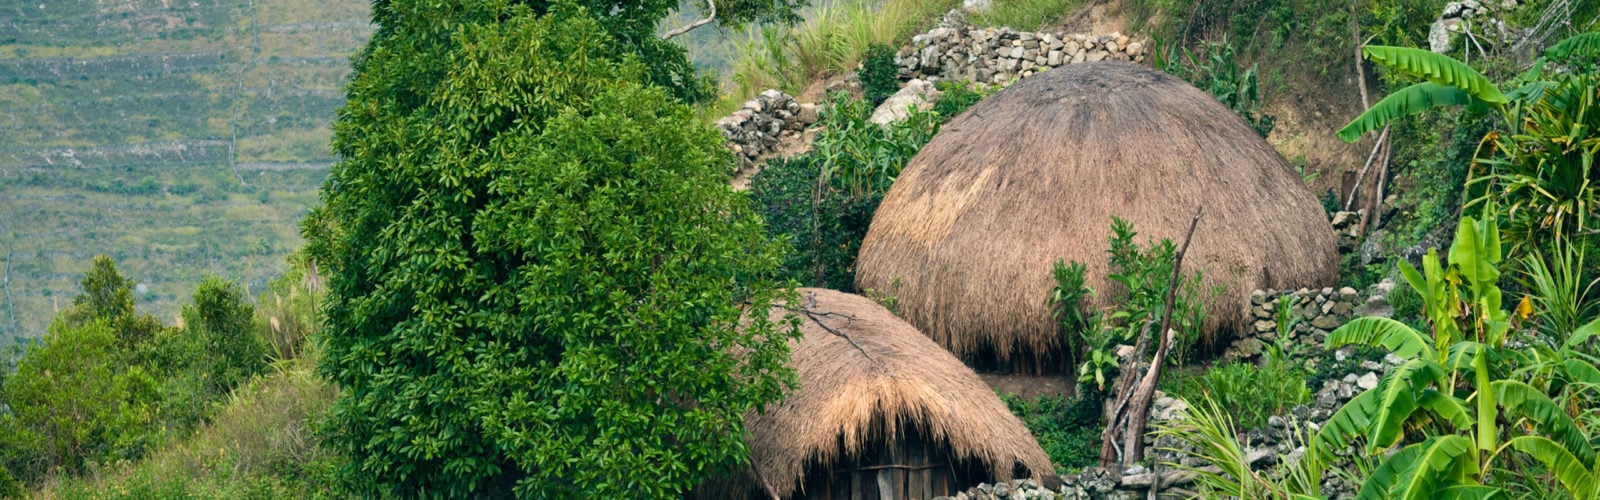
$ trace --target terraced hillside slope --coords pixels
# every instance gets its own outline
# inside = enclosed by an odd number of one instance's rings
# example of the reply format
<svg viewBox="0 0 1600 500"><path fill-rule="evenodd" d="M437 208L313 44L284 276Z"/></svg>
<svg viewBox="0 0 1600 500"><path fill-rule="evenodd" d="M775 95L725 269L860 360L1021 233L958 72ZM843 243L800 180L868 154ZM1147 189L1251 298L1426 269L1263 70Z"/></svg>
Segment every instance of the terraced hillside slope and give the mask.
<svg viewBox="0 0 1600 500"><path fill-rule="evenodd" d="M300 244L296 221L312 204L331 159L330 124L343 100L342 87L349 72L349 58L371 35L368 0L0 0L0 263L4 295L0 297L0 348L14 339L41 336L57 310L71 303L79 277L96 254L109 254L138 285L140 304L170 321L201 277L210 272L246 283L256 290L284 266L284 256Z"/></svg>

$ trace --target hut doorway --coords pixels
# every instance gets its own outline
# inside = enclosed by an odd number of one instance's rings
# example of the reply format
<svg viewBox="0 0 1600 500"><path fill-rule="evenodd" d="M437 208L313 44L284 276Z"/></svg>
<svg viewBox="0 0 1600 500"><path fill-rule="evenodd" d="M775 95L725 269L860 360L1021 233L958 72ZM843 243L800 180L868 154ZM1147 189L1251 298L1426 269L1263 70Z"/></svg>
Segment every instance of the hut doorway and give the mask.
<svg viewBox="0 0 1600 500"><path fill-rule="evenodd" d="M901 426L903 431L892 440L875 438L879 446L869 446L863 455L838 462L824 470L814 464L807 469L805 485L795 498L822 500L927 500L941 496L952 496L962 489L991 479L981 464L969 461L953 460L945 447L928 440L910 426Z"/></svg>

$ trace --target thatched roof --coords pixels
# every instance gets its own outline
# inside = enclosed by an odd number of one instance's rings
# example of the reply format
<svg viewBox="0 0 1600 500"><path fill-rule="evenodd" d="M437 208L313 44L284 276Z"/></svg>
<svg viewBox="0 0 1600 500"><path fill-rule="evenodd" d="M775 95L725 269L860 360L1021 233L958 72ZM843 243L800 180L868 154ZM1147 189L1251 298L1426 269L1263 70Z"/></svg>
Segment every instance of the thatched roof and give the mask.
<svg viewBox="0 0 1600 500"><path fill-rule="evenodd" d="M1056 346L1059 336L1048 305L1052 263L1061 258L1086 263L1099 307L1119 297L1108 284L1107 241L1113 214L1132 223L1143 245L1147 236L1181 241L1197 206L1205 210L1184 264L1185 270L1204 269L1207 284L1227 287L1209 308L1208 333L1241 327L1247 319L1248 295L1255 289L1332 285L1337 276L1336 240L1319 203L1283 158L1239 117L1205 93L1176 78L1140 65L1110 61L1064 66L1024 80L980 102L945 126L907 165L880 205L859 252L857 286L897 296L901 315L950 351L963 356L989 346L1004 361L1014 350L1039 355Z"/></svg>
<svg viewBox="0 0 1600 500"><path fill-rule="evenodd" d="M808 464L825 468L854 456L879 453L873 446L911 429L935 443L942 443L953 459L978 461L999 480L1011 480L1014 470L1029 470L1036 476L1054 476L1052 464L1027 428L976 374L913 327L868 298L831 290L800 288L801 307L774 307L771 318L778 322L790 311L800 311L804 336L792 344L791 362L800 380L800 388L763 414L752 413L746 417L752 468L698 487L697 496L708 498L743 498L763 495L762 478L784 499L793 496L804 482Z"/></svg>

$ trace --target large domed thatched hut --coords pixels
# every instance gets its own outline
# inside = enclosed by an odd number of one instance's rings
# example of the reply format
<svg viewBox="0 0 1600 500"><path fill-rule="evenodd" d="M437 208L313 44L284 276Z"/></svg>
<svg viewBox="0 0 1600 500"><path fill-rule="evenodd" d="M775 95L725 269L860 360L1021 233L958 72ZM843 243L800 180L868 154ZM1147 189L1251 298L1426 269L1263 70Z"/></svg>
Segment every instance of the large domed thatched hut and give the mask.
<svg viewBox="0 0 1600 500"><path fill-rule="evenodd" d="M881 203L861 247L857 267L857 287L897 296L900 315L958 356L975 355L1015 366L1019 354L1036 362L1055 353L1059 335L1050 312L1051 268L1056 259L1076 260L1088 265L1088 284L1097 291L1097 308L1120 297L1108 284L1106 250L1113 214L1132 223L1143 245L1146 236L1181 241L1198 206L1205 210L1184 263L1185 270L1205 269L1205 284L1226 287L1209 307L1208 333L1241 327L1248 318L1248 295L1257 288L1285 289L1333 284L1337 276L1336 240L1319 203L1282 157L1237 115L1200 90L1172 76L1132 63L1100 62L1066 66L1034 76L976 104L949 124L909 162Z"/></svg>
<svg viewBox="0 0 1600 500"><path fill-rule="evenodd" d="M1026 427L973 371L904 321L866 297L820 289L800 289L800 307L775 307L770 318L779 322L791 310L802 317L804 337L792 343L791 363L798 373L801 386L778 405L746 417L752 465L728 477L715 479L696 488L696 498L931 498L984 482L1022 477L1054 477L1052 463Z"/></svg>

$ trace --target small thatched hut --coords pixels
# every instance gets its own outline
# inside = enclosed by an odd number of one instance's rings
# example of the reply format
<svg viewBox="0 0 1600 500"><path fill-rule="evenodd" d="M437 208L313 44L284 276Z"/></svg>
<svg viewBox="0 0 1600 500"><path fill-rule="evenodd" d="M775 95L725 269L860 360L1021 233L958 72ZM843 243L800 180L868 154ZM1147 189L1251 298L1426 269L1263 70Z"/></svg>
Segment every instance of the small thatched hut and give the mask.
<svg viewBox="0 0 1600 500"><path fill-rule="evenodd" d="M803 337L792 344L792 366L797 370L801 386L777 406L746 416L752 466L731 476L713 480L698 487L695 497L708 498L928 499L982 482L1025 477L1055 477L1051 463L1030 432L975 373L911 326L868 298L831 290L801 289L799 307L774 308L771 318L777 322L789 311L801 316Z"/></svg>
<svg viewBox="0 0 1600 500"><path fill-rule="evenodd" d="M900 315L958 356L992 360L1015 367L1033 365L1055 354L1060 335L1050 312L1051 268L1056 259L1076 260L1088 265L1088 284L1097 291L1097 308L1118 299L1120 291L1109 286L1106 250L1113 214L1132 223L1141 236L1181 240L1197 208L1205 211L1184 263L1186 271L1204 268L1206 285L1226 289L1208 308L1207 335L1244 326L1248 313L1248 295L1257 288L1285 289L1332 284L1337 276L1336 240L1319 203L1283 158L1238 116L1199 89L1171 76L1140 65L1110 61L1064 66L1024 80L980 102L945 126L906 166L878 208L858 255L857 286L897 296Z"/></svg>

